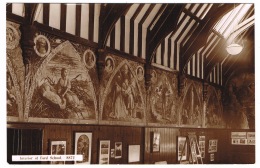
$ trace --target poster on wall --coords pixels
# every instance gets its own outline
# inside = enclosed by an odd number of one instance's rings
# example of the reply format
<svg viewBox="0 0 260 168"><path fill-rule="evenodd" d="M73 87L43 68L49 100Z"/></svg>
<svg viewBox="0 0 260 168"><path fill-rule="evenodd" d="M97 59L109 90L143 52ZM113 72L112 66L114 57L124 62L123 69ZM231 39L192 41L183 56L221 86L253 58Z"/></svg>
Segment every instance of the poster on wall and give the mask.
<svg viewBox="0 0 260 168"><path fill-rule="evenodd" d="M160 148L160 133L154 132L153 131L152 143L150 144L154 145L152 147L152 152L159 152Z"/></svg>
<svg viewBox="0 0 260 168"><path fill-rule="evenodd" d="M81 161L75 161L75 164L90 164L91 158L91 154L92 138L92 133L88 132L76 132L75 135L75 154L79 155L83 155L83 160Z"/></svg>
<svg viewBox="0 0 260 168"><path fill-rule="evenodd" d="M232 132L231 135L231 144L234 145L255 145L255 132Z"/></svg>
<svg viewBox="0 0 260 168"><path fill-rule="evenodd" d="M116 159L121 158L122 158L122 142L115 142L115 157Z"/></svg>
<svg viewBox="0 0 260 168"><path fill-rule="evenodd" d="M234 139L239 139L239 138L243 139L247 138L247 133L245 132L231 132L231 138Z"/></svg>
<svg viewBox="0 0 260 168"><path fill-rule="evenodd" d="M188 138L180 136L178 138L178 149L177 147L178 153L177 151L178 155L178 161L186 160L187 158L187 146L186 139Z"/></svg>
<svg viewBox="0 0 260 168"><path fill-rule="evenodd" d="M214 161L214 153L211 153L210 156L210 161Z"/></svg>
<svg viewBox="0 0 260 168"><path fill-rule="evenodd" d="M64 140L50 140L50 154L53 155L65 155L66 153L66 141ZM65 164L65 161L52 161L51 164Z"/></svg>
<svg viewBox="0 0 260 168"><path fill-rule="evenodd" d="M209 140L209 146L208 153L212 153L217 152L217 144L218 140Z"/></svg>
<svg viewBox="0 0 260 168"><path fill-rule="evenodd" d="M110 154L111 158L115 158L115 149L111 149L111 153Z"/></svg>
<svg viewBox="0 0 260 168"><path fill-rule="evenodd" d="M128 152L128 161L129 163L138 162L140 161L140 145L129 145Z"/></svg>
<svg viewBox="0 0 260 168"><path fill-rule="evenodd" d="M205 158L205 136L199 136L199 149L201 153L201 157L204 158Z"/></svg>
<svg viewBox="0 0 260 168"><path fill-rule="evenodd" d="M247 145L255 145L255 132L247 132Z"/></svg>
<svg viewBox="0 0 260 168"><path fill-rule="evenodd" d="M110 149L110 141L108 140L101 140L100 143L99 158L99 164L109 164L109 157L110 153L109 155Z"/></svg>

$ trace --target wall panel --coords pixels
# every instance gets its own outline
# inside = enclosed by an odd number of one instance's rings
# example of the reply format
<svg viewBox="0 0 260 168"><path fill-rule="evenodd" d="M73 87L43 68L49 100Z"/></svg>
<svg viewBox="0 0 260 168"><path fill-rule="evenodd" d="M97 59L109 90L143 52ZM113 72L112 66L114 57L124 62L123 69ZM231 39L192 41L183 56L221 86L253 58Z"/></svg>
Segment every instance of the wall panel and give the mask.
<svg viewBox="0 0 260 168"><path fill-rule="evenodd" d="M176 138L179 134L179 129L173 128L146 128L145 131L145 144L144 163L147 164L154 164L155 162L162 161L167 161L168 164L175 164L177 163L176 156ZM160 135L160 152L151 152L151 134L154 132L158 132Z"/></svg>

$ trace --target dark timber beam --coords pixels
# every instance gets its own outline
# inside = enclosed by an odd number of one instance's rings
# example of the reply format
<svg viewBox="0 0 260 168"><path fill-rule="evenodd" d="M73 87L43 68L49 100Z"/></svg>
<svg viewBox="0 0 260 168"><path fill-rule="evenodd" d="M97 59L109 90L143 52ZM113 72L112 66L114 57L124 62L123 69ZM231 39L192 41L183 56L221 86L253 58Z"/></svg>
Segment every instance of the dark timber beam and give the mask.
<svg viewBox="0 0 260 168"><path fill-rule="evenodd" d="M220 18L225 14L234 8L234 4L226 4L222 5L217 5L219 6L213 5L212 7L205 17L200 23L200 24L193 33L192 35L185 45L182 47L180 52L181 56L180 69L180 73L184 73L184 71L189 61L195 52L196 52L205 44L210 33L213 27Z"/></svg>
<svg viewBox="0 0 260 168"><path fill-rule="evenodd" d="M128 11L132 4L103 4L102 3L100 12L101 10L99 21L100 22L99 25L100 29L99 30L99 48L105 48L107 40L118 19Z"/></svg>
<svg viewBox="0 0 260 168"><path fill-rule="evenodd" d="M24 4L25 12L25 18L24 16L25 20L25 24L29 25L33 25L34 19L34 18L38 4L34 3L26 3Z"/></svg>
<svg viewBox="0 0 260 168"><path fill-rule="evenodd" d="M147 55L146 60L147 63L151 63L154 56L158 47L168 34L175 30L177 27L177 23L181 13L183 10L185 6L184 4L168 4L157 22L156 23L152 30L147 32L146 46L146 51Z"/></svg>

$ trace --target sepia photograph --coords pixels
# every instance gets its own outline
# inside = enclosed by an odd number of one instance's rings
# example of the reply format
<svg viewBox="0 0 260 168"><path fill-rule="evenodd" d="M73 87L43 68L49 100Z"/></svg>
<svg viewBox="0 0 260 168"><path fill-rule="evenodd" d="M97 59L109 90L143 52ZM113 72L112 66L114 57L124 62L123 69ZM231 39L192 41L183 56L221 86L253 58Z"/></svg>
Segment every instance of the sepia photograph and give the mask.
<svg viewBox="0 0 260 168"><path fill-rule="evenodd" d="M103 1L89 1L75 2L71 1L25 2L2 2L2 34L7 36L1 38L4 56L0 57L2 65L2 97L3 139L4 167L21 165L50 166L56 164L83 166L94 165L146 165L165 164L174 166L187 164L244 165L256 166L258 162L256 155L257 151L257 125L255 121L258 102L256 92L258 52L260 48L258 43L257 14L260 5L253 0L221 1L178 0L174 1L165 0L160 2L138 1L107 2ZM52 160L53 155L66 155L63 160Z"/></svg>

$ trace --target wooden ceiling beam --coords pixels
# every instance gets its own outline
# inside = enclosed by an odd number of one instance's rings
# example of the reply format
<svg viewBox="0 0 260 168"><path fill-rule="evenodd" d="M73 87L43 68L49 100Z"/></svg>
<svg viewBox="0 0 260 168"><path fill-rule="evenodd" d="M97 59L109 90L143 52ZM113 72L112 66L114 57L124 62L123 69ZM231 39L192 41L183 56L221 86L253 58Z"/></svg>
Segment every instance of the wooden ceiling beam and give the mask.
<svg viewBox="0 0 260 168"><path fill-rule="evenodd" d="M200 23L200 24L196 29L190 38L184 46L182 47L180 52L181 56L180 69L180 73L184 73L184 71L189 61L195 52L197 52L207 41L207 39L213 27L220 18L229 11L232 10L234 6L229 4L225 4L219 6L213 5L212 7L205 17Z"/></svg>
<svg viewBox="0 0 260 168"><path fill-rule="evenodd" d="M102 4L101 7L101 11L99 21L100 21L99 26L100 27L99 32L99 48L101 49L105 48L107 40L111 32L119 18L127 12L130 8L132 4Z"/></svg>
<svg viewBox="0 0 260 168"><path fill-rule="evenodd" d="M25 24L29 25L33 25L34 19L34 17L36 13L36 11L38 4L34 3L26 3L24 4L25 12L25 17L24 15L25 20Z"/></svg>
<svg viewBox="0 0 260 168"><path fill-rule="evenodd" d="M183 10L185 6L184 4L168 4L159 19L156 23L151 31L148 30L147 33L146 46L146 54L147 52L146 62L150 64L156 52L156 50L160 44L162 40L164 40L166 36L177 28L177 23L179 19L180 15Z"/></svg>

